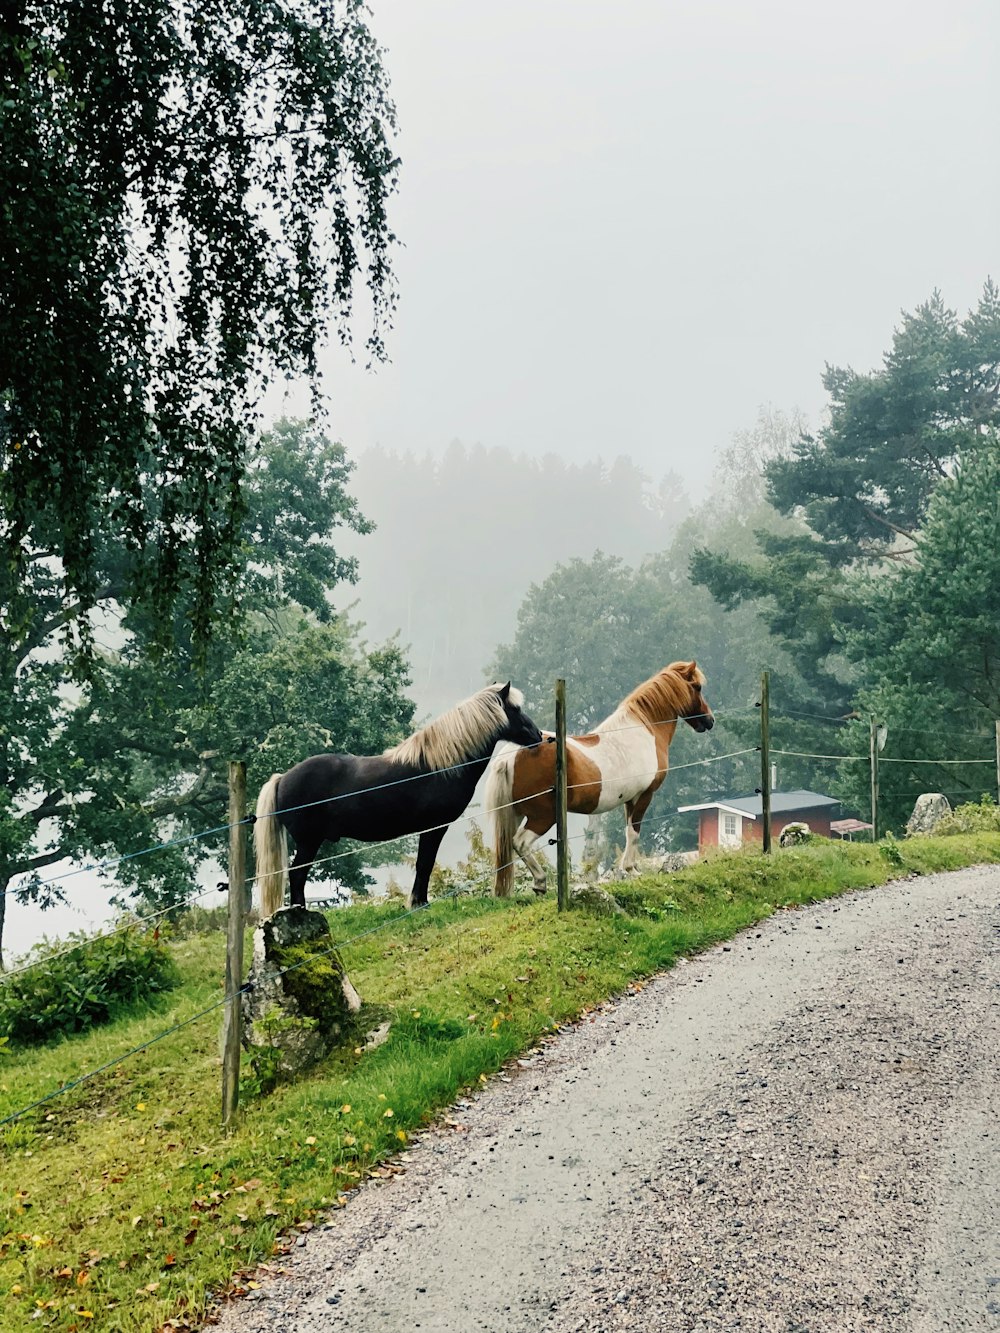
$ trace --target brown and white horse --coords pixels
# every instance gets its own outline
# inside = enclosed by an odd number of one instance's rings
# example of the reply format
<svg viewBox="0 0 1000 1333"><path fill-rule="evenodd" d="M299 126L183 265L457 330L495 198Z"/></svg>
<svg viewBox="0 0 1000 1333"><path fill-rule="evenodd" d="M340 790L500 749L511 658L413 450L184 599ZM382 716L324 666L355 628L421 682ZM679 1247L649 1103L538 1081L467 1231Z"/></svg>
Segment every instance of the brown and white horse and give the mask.
<svg viewBox="0 0 1000 1333"><path fill-rule="evenodd" d="M695 662L674 662L634 689L610 716L588 734L567 738L568 811L582 814L602 813L624 804L626 815L626 844L620 865L631 870L636 864L641 820L668 770L668 750L679 720L685 720L697 733L712 729L715 717L703 695L705 678ZM532 849L535 842L553 826L556 816L554 794L555 747L550 744L528 750L506 745L498 752L489 771L484 804L494 815L495 895L508 897L513 883L515 851L533 875L535 893L546 892L545 863Z"/></svg>

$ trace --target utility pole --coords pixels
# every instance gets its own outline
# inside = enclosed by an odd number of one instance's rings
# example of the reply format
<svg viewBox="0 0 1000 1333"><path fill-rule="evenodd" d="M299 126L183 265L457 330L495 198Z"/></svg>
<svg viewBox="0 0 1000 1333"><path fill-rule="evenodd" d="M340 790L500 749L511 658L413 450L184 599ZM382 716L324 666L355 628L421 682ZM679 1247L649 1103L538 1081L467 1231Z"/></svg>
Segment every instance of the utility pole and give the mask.
<svg viewBox="0 0 1000 1333"><path fill-rule="evenodd" d="M556 682L556 718L555 791L557 859L557 895L558 911L565 911L569 905L569 853L567 835L567 780L566 716L565 679L559 678Z"/></svg>
<svg viewBox="0 0 1000 1333"><path fill-rule="evenodd" d="M763 852L769 855L771 851L771 773L769 739L769 671L762 671L760 707L761 739L760 747L761 757L761 779Z"/></svg>
<svg viewBox="0 0 1000 1333"><path fill-rule="evenodd" d="M872 843L876 842L878 838L878 807L879 789L877 727L875 715L870 715L870 758Z"/></svg>
<svg viewBox="0 0 1000 1333"><path fill-rule="evenodd" d="M228 1127L234 1121L238 1105L242 1025L242 999L243 941L245 920L247 853L246 832L246 765L242 762L229 762L229 825L228 910L226 962L222 1038L222 1124Z"/></svg>

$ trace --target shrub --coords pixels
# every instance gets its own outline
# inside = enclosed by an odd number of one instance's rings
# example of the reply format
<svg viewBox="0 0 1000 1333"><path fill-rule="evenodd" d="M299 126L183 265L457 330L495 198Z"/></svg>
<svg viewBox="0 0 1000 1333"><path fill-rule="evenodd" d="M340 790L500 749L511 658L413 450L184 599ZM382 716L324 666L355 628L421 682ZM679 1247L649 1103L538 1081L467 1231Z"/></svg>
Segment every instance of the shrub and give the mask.
<svg viewBox="0 0 1000 1333"><path fill-rule="evenodd" d="M934 829L935 835L967 834L981 832L1000 832L1000 809L989 794L984 794L979 803L971 802L958 806L942 819Z"/></svg>
<svg viewBox="0 0 1000 1333"><path fill-rule="evenodd" d="M0 1038L7 1037L12 1045L39 1044L107 1022L122 1011L177 985L180 978L172 956L157 936L138 927L110 936L87 937L81 933L68 938L77 945L67 953L65 941L56 946L43 942L28 957L29 969L0 980Z"/></svg>

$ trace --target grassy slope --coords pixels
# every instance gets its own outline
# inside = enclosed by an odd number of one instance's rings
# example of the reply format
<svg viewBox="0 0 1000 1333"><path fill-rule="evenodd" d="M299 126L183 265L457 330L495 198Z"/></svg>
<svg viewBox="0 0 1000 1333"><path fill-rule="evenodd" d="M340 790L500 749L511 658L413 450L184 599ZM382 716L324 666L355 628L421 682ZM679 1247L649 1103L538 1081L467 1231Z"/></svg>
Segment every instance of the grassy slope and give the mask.
<svg viewBox="0 0 1000 1333"><path fill-rule="evenodd" d="M448 900L396 923L398 905L360 906L331 915L335 937L344 941L382 922L385 928L347 947L344 962L363 996L394 1008L397 1018L389 1042L364 1056L346 1051L297 1085L245 1102L240 1126L229 1138L219 1131L218 1010L48 1103L0 1133L0 1170L4 1208L0 1263L0 1330L21 1329L37 1309L33 1327L112 1332L187 1327L204 1307L207 1292L228 1286L233 1275L282 1251L282 1229L305 1223L330 1206L464 1088L495 1070L545 1032L640 978L781 908L813 901L908 872L923 873L1000 859L1000 834L921 840L882 847L819 843L766 858L754 853L722 854L675 876L634 881L619 891L629 916L603 920L581 910L559 917L551 901ZM151 1009L59 1045L0 1057L0 1118L204 1008L220 995L224 944L220 935L180 941L176 949L185 984Z"/></svg>

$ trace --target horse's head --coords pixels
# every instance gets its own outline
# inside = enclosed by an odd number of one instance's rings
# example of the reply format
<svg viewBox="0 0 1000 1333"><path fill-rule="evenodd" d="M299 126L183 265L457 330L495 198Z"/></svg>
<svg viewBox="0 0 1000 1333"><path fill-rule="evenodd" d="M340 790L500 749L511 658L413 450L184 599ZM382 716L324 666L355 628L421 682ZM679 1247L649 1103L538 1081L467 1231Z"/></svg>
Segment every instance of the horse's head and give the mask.
<svg viewBox="0 0 1000 1333"><path fill-rule="evenodd" d="M688 699L680 715L696 732L706 732L714 727L714 715L703 693L705 677L694 660L687 662L674 662L668 669L681 678L688 690Z"/></svg>
<svg viewBox="0 0 1000 1333"><path fill-rule="evenodd" d="M510 681L505 684L495 686L498 698L506 714L507 724L500 738L523 746L540 744L543 738L541 732L531 718L522 710L523 696L519 690L512 688Z"/></svg>

